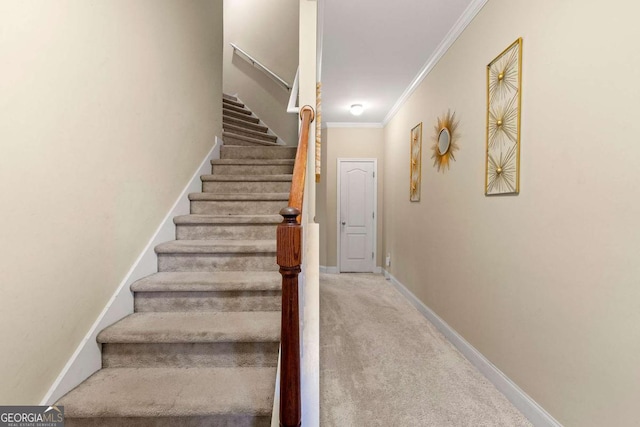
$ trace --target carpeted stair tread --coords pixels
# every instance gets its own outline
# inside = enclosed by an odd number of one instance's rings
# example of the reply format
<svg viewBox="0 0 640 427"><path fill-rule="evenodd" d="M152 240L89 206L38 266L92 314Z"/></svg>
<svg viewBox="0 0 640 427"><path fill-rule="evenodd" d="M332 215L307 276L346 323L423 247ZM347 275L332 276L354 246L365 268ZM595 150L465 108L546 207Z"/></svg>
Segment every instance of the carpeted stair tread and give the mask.
<svg viewBox="0 0 640 427"><path fill-rule="evenodd" d="M242 121L258 124L260 123L260 119L254 116L245 114L245 113L235 111L225 108L223 108L223 120L225 116L226 117L232 117L238 119Z"/></svg>
<svg viewBox="0 0 640 427"><path fill-rule="evenodd" d="M289 197L289 193L248 193L226 194L208 193L205 192L201 193L189 193L189 201L288 201Z"/></svg>
<svg viewBox="0 0 640 427"><path fill-rule="evenodd" d="M281 174L259 175L221 175L210 174L201 176L201 181L214 182L234 182L238 181L243 182L269 182L276 181L281 182L292 181L293 174Z"/></svg>
<svg viewBox="0 0 640 427"><path fill-rule="evenodd" d="M246 136L249 136L274 142L278 141L277 140L277 136L270 134L265 131L264 132L256 130L248 129L244 127L235 125L230 123L224 123L223 126L223 130L227 132L234 133L246 134Z"/></svg>
<svg viewBox="0 0 640 427"><path fill-rule="evenodd" d="M245 311L241 312L157 312L135 313L128 316L100 332L96 338L99 343L183 343L242 342L278 342L280 338L280 313L271 311L267 312Z"/></svg>
<svg viewBox="0 0 640 427"><path fill-rule="evenodd" d="M239 113L244 114L250 116L253 114L250 110L244 107L240 107L227 103L223 103L223 114L230 111Z"/></svg>
<svg viewBox="0 0 640 427"><path fill-rule="evenodd" d="M256 131L263 133L267 133L269 129L268 127L263 125L258 122L253 121L249 122L241 118L231 117L233 116L223 115L223 126L230 124L240 128Z"/></svg>
<svg viewBox="0 0 640 427"><path fill-rule="evenodd" d="M132 284L131 289L134 292L215 292L240 291L280 291L282 287L282 277L278 271L218 271L216 272L168 272L156 273L139 280Z"/></svg>
<svg viewBox="0 0 640 427"><path fill-rule="evenodd" d="M244 108L245 106L242 102L236 101L229 99L223 97L223 106L226 102L226 104L233 105L237 107Z"/></svg>
<svg viewBox="0 0 640 427"><path fill-rule="evenodd" d="M276 240L175 240L160 244L155 247L156 254L219 254L274 253L276 252Z"/></svg>
<svg viewBox="0 0 640 427"><path fill-rule="evenodd" d="M120 417L187 417L221 415L249 415L270 417L273 403L273 396L276 368L237 367L233 368L131 368L103 369L97 372L86 381L62 398L57 404L64 405L66 418ZM176 422L176 426L182 425Z"/></svg>
<svg viewBox="0 0 640 427"><path fill-rule="evenodd" d="M222 159L295 159L297 151L297 147L285 146L280 145L268 147L264 146L244 146L222 145L220 153Z"/></svg>
<svg viewBox="0 0 640 427"><path fill-rule="evenodd" d="M238 98L236 96L228 94L223 93L223 100L225 99L238 102Z"/></svg>
<svg viewBox="0 0 640 427"><path fill-rule="evenodd" d="M210 161L212 165L276 165L294 165L295 161L294 159L216 159Z"/></svg>
<svg viewBox="0 0 640 427"><path fill-rule="evenodd" d="M189 215L183 215L174 217L174 224L179 225L191 225L214 224L278 224L282 222L282 216L278 215L216 215L193 214Z"/></svg>
<svg viewBox="0 0 640 427"><path fill-rule="evenodd" d="M280 146L272 141L267 141L263 139L259 139L239 134L228 132L223 132L223 141L225 145L239 145L242 143L271 147L274 146Z"/></svg>
<svg viewBox="0 0 640 427"><path fill-rule="evenodd" d="M268 139L275 141L277 140L277 136L273 134L268 133L268 128L266 127L262 130L258 130L248 129L245 127L233 124L234 123L223 123L223 130L233 133L237 131L245 132L249 135L254 135L257 137Z"/></svg>

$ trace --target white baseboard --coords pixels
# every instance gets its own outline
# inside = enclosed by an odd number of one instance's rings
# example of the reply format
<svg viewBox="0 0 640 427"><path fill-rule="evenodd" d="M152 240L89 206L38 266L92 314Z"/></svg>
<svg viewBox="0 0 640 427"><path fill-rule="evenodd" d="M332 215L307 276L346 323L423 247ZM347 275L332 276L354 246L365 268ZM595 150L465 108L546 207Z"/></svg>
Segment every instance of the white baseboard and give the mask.
<svg viewBox="0 0 640 427"><path fill-rule="evenodd" d="M331 274L339 274L340 272L337 266L320 266L319 269L320 273ZM378 274L382 274L383 272L382 267L378 266L377 266L373 269L372 273Z"/></svg>
<svg viewBox="0 0 640 427"><path fill-rule="evenodd" d="M394 287L414 305L422 315L426 318L465 356L500 392L536 427L563 427L560 423L556 420L502 372L435 313L421 301L407 288L392 275L384 269L384 274Z"/></svg>
<svg viewBox="0 0 640 427"><path fill-rule="evenodd" d="M132 283L141 278L157 272L157 256L154 250L155 246L163 242L175 239L175 226L173 222L174 216L188 214L190 207L188 197L188 193L201 191L201 183L200 176L211 173L210 160L219 158L222 140L216 137L215 144L194 174L191 179L130 269L105 307L98 317L42 400L40 405L50 405L74 388L95 372L101 368L101 351L96 339L99 332L106 327L133 313L133 296L129 288Z"/></svg>

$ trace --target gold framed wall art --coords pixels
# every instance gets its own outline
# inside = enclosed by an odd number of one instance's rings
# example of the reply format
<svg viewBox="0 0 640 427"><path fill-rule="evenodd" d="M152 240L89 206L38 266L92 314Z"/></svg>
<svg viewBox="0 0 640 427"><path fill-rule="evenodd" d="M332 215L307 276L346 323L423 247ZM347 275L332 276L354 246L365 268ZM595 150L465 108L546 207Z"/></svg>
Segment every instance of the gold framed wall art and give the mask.
<svg viewBox="0 0 640 427"><path fill-rule="evenodd" d="M442 171L443 173L449 168L451 159L455 161L454 152L459 149L458 142L459 135L457 131L458 123L455 116L455 112L452 114L450 110L444 115L437 118L437 123L434 127L435 132L432 138L433 142L432 149L433 153L431 157L434 161L434 167L437 167L438 172Z"/></svg>
<svg viewBox="0 0 640 427"><path fill-rule="evenodd" d="M410 202L416 202L420 201L421 183L421 166L422 144L422 122L411 129L410 150Z"/></svg>
<svg viewBox="0 0 640 427"><path fill-rule="evenodd" d="M322 122L322 100L321 102L322 83L317 81L316 88L316 105L315 122L316 126L315 145L315 177L316 183L319 183L321 179L321 144Z"/></svg>
<svg viewBox="0 0 640 427"><path fill-rule="evenodd" d="M520 132L521 110L522 72L522 37L518 39L487 65L487 111L485 195L518 194L520 185Z"/></svg>

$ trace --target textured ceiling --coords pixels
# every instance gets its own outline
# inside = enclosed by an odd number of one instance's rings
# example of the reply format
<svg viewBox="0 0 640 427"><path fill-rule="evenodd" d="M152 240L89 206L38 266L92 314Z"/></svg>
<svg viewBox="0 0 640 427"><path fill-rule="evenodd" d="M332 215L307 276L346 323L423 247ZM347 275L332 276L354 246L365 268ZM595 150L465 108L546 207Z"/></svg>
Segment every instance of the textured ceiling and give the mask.
<svg viewBox="0 0 640 427"><path fill-rule="evenodd" d="M322 43L323 122L382 122L389 112L472 2L472 0L403 0L391 1L369 0L324 0ZM359 102L365 106L364 114L357 117L349 114L349 105Z"/></svg>

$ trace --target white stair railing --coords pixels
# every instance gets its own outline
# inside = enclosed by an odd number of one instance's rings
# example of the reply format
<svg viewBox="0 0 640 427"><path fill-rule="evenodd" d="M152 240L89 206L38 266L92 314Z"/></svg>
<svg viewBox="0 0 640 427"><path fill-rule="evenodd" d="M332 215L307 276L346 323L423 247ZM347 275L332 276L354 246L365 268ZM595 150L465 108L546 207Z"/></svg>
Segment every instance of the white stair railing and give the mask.
<svg viewBox="0 0 640 427"><path fill-rule="evenodd" d="M290 92L290 96L287 108L287 112L290 113L298 114L300 110L298 104L297 106L298 101L299 85L299 67L295 76L292 90Z"/></svg>

